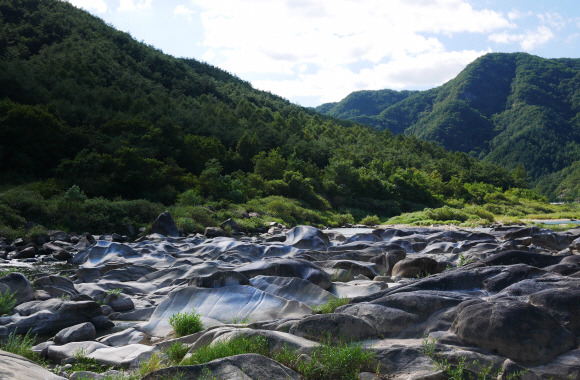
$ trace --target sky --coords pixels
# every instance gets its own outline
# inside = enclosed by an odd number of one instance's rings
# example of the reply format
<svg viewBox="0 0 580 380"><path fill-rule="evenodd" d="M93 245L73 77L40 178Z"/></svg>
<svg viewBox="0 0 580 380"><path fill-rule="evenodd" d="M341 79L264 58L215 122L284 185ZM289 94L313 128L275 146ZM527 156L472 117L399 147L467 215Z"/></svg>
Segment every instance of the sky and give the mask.
<svg viewBox="0 0 580 380"><path fill-rule="evenodd" d="M136 39L176 57L193 58L221 68L251 83L254 88L271 92L303 106L312 107L323 103L339 101L353 91L386 89L403 90L424 90L438 86L453 78L469 63L488 52L526 52L546 58L580 58L580 5L577 0L285 0L66 0L79 8L83 8L118 29L129 33Z"/></svg>

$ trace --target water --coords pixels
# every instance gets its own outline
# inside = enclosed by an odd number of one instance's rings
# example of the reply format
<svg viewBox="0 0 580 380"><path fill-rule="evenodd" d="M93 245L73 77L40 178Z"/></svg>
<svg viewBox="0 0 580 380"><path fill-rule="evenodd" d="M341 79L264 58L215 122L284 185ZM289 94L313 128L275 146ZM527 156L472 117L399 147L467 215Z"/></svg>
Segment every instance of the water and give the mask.
<svg viewBox="0 0 580 380"><path fill-rule="evenodd" d="M540 223L548 225L571 224L575 224L580 225L580 220L534 220L534 222Z"/></svg>
<svg viewBox="0 0 580 380"><path fill-rule="evenodd" d="M347 238L352 236L356 234L366 233L370 233L376 229L373 228L333 228L330 230L336 231L340 233Z"/></svg>

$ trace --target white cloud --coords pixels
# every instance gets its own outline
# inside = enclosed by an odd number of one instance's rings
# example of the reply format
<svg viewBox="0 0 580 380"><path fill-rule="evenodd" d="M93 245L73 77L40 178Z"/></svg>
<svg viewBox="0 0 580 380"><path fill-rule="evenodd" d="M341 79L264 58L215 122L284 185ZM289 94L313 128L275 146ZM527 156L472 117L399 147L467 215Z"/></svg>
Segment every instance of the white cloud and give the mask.
<svg viewBox="0 0 580 380"><path fill-rule="evenodd" d="M511 20L515 20L520 19L534 15L532 11L523 12L519 10L513 10L509 12L508 13L508 19Z"/></svg>
<svg viewBox="0 0 580 380"><path fill-rule="evenodd" d="M97 13L105 13L108 9L108 7L104 0L66 0L70 3L76 7L85 9L89 11L93 11Z"/></svg>
<svg viewBox="0 0 580 380"><path fill-rule="evenodd" d="M523 51L530 51L547 42L554 38L554 34L549 27L543 25L534 30L528 31L525 33L518 34L514 33L505 33L493 34L489 36L489 40L501 44L518 43Z"/></svg>
<svg viewBox="0 0 580 380"><path fill-rule="evenodd" d="M175 16L183 16L187 18L190 22L192 19L191 15L192 16L195 12L186 6L182 4L180 4L175 8L173 12Z"/></svg>
<svg viewBox="0 0 580 380"><path fill-rule="evenodd" d="M120 0L120 4L117 10L120 11L130 11L147 9L151 9L152 7L152 0Z"/></svg>
<svg viewBox="0 0 580 380"><path fill-rule="evenodd" d="M489 51L480 51L466 50L455 52L438 52L426 53L413 56L409 55L400 56L386 63L363 69L358 73L338 65L321 66L317 72L313 74L298 73L296 78L281 81L273 80L257 80L252 82L256 88L270 91L289 99L302 97L306 95L319 97L320 102L331 102L340 100L353 91L367 89L381 89L388 88L398 90L412 88L419 88L423 89L440 85L453 78L469 63Z"/></svg>
<svg viewBox="0 0 580 380"><path fill-rule="evenodd" d="M461 62L461 68L481 52L447 52L438 35L452 36L459 33L490 33L515 26L502 14L491 10L476 10L465 0L335 0L331 2L322 0L192 0L202 10L200 14L205 33L203 44L206 49L202 59L246 78L251 77L253 85L291 99L300 96L319 96L327 100L331 98L336 100L354 90L369 86L375 88L396 87L400 88L413 85L438 84L449 78L447 68L452 67L455 75L459 66L455 62ZM349 67L360 65L362 61L375 68L353 72ZM271 78L294 75L295 79L278 82ZM431 70L426 68L438 64L442 66ZM405 65L413 69L405 72ZM383 75L379 81L375 75Z"/></svg>
<svg viewBox="0 0 580 380"><path fill-rule="evenodd" d="M553 12L550 12L546 13L537 15L539 19L542 23L543 24L559 30L564 28L566 25L566 21L560 14Z"/></svg>

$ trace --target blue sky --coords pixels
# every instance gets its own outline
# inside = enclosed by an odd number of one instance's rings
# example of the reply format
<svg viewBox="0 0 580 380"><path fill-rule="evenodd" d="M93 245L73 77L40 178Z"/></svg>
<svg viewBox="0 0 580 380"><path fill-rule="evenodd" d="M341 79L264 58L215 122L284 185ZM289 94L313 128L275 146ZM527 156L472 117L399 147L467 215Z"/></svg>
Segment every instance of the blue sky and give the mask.
<svg viewBox="0 0 580 380"><path fill-rule="evenodd" d="M352 91L383 89L429 89L454 78L466 65L487 52L525 52L547 58L580 57L580 3L576 0L483 0L479 1L457 0L67 0L72 4L85 9L120 30L128 32L135 38L174 56L194 58L224 69L251 83L256 88L269 91L304 106L315 106L326 102L339 101Z"/></svg>

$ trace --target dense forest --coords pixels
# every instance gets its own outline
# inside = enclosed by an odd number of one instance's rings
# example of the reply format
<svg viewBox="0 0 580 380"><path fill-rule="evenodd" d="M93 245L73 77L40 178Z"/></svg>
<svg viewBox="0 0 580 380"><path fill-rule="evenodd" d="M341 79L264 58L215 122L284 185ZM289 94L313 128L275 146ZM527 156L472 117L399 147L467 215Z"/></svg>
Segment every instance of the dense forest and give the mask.
<svg viewBox="0 0 580 380"><path fill-rule="evenodd" d="M505 197L506 192L536 199L532 193L513 189L527 187L527 175L519 168L479 160L463 152L449 152L440 146L411 136L376 130L364 124L370 120L347 121L321 115L310 109L300 107L268 92L259 91L233 75L197 60L173 58L105 24L102 20L59 0L17 0L0 2L0 227L17 228L27 220L65 228L113 228L122 222L106 223L106 216L90 223L89 213L107 213L120 220L146 219L163 207L177 203L191 208L181 210L182 225L201 226L202 206L213 212L235 204L239 212L250 212L272 202L345 215L343 219L311 219L312 223L354 222L367 215L392 216L405 212L444 206L447 202L484 204L486 196ZM407 103L406 116L411 121L413 112L425 112L407 101L427 94L409 92L397 93L385 91L362 111L376 113L383 107ZM565 166L569 153L562 152L562 159L555 159L552 172ZM124 213L115 214L115 208L127 207ZM303 214L294 220L309 221Z"/></svg>
<svg viewBox="0 0 580 380"><path fill-rule="evenodd" d="M340 102L319 106L318 111L336 117L364 122L380 130L388 129L395 134L403 133L439 143L447 149L469 153L473 156L513 169L519 166L524 169L537 190L555 200L572 200L580 198L580 174L578 167L580 156L580 59L546 59L523 53L492 53L481 57L466 67L456 78L437 88L426 91L412 93L387 90L354 92ZM367 107L370 103L377 107Z"/></svg>

